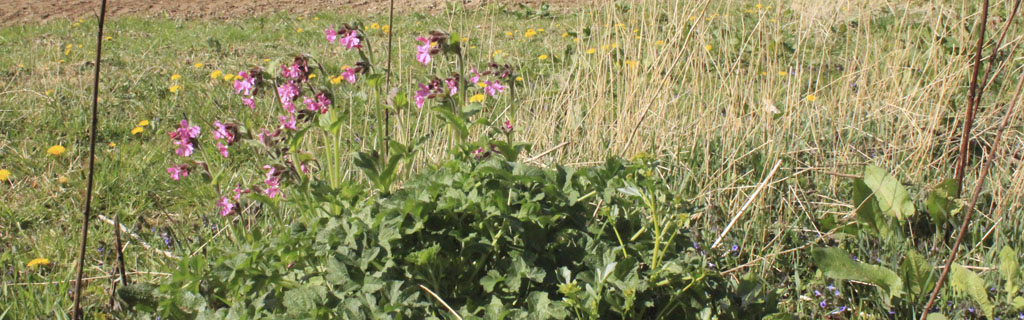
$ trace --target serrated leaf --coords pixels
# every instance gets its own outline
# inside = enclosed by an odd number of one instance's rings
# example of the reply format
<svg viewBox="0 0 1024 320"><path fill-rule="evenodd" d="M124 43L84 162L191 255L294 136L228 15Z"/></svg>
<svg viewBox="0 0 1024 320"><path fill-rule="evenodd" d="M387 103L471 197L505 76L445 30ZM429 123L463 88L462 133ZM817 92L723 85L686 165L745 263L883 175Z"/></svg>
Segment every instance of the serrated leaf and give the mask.
<svg viewBox="0 0 1024 320"><path fill-rule="evenodd" d="M897 179L888 174L886 170L879 167L869 165L865 167L863 181L873 192L874 198L877 200L880 211L888 215L892 216L900 220L912 216L915 212L914 206L906 190Z"/></svg>
<svg viewBox="0 0 1024 320"><path fill-rule="evenodd" d="M976 274L970 271L958 264L953 264L950 274L950 281L952 288L956 291L964 293L977 303L987 317L991 318L994 310L994 304L988 299L987 292L984 281Z"/></svg>
<svg viewBox="0 0 1024 320"><path fill-rule="evenodd" d="M877 286L888 293L886 300L886 304L888 304L888 300L903 293L903 283L899 276L893 271L884 267L868 264L852 260L846 252L837 248L819 248L812 251L812 256L815 263L825 276L839 280L854 280L869 283Z"/></svg>

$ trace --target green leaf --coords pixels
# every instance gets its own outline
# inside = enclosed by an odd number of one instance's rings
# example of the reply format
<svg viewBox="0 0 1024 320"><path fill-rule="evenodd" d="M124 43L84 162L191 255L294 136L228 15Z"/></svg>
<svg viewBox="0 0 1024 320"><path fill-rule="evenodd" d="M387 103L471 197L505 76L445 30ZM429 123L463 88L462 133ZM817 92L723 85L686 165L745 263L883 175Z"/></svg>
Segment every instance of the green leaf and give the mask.
<svg viewBox="0 0 1024 320"><path fill-rule="evenodd" d="M947 317L939 313L929 313L929 314L926 319L927 320L947 320Z"/></svg>
<svg viewBox="0 0 1024 320"><path fill-rule="evenodd" d="M1024 309L1024 297L1018 296L1011 301L1011 305L1017 310L1020 310Z"/></svg>
<svg viewBox="0 0 1024 320"><path fill-rule="evenodd" d="M874 166L865 166L863 181L873 192L874 196L878 203L879 209L884 213L901 220L913 215L915 211L913 204L906 190L898 180L887 173L884 169Z"/></svg>
<svg viewBox="0 0 1024 320"><path fill-rule="evenodd" d="M936 225L944 225L956 207L955 197L958 187L955 179L948 179L933 188L929 193L925 202L925 208L928 213Z"/></svg>
<svg viewBox="0 0 1024 320"><path fill-rule="evenodd" d="M1019 291L1017 281L1020 275L1020 266L1018 260L1018 256L1014 249L1008 246L1004 246L999 254L999 271L1002 275L1005 282L1005 290L1012 295Z"/></svg>
<svg viewBox="0 0 1024 320"><path fill-rule="evenodd" d="M888 293L885 304L889 304L889 299L903 293L903 283L899 276L893 271L887 268L868 264L852 260L846 252L837 248L818 248L811 252L814 262L823 272L825 276L839 280L854 280L869 283L877 286Z"/></svg>
<svg viewBox="0 0 1024 320"><path fill-rule="evenodd" d="M490 270L487 274L479 280L480 284L484 288L485 292L489 293L493 292L494 286L499 282L503 281L505 279L500 274L500 273L495 270Z"/></svg>
<svg viewBox="0 0 1024 320"><path fill-rule="evenodd" d="M995 305L988 299L987 292L984 281L976 274L970 271L958 264L953 264L950 274L950 282L954 291L965 293L977 303L987 317L992 318Z"/></svg>
<svg viewBox="0 0 1024 320"><path fill-rule="evenodd" d="M906 285L908 294L913 298L928 294L934 286L934 278L933 280L934 271L933 266L921 255L917 251L909 250L900 266L900 273Z"/></svg>
<svg viewBox="0 0 1024 320"><path fill-rule="evenodd" d="M856 208L857 219L875 232L882 235L889 235L889 230L888 226L874 197L872 197L873 192L863 181L863 179L859 179L854 182L853 191L853 203Z"/></svg>

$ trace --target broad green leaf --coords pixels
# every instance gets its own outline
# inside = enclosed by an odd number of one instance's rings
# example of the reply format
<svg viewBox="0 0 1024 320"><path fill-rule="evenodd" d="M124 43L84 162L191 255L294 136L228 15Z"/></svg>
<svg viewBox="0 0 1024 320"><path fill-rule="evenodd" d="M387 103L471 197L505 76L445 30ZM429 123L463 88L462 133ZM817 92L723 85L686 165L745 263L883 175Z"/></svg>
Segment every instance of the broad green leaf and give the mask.
<svg viewBox="0 0 1024 320"><path fill-rule="evenodd" d="M878 167L869 165L865 167L863 182L873 191L874 197L878 202L879 209L886 214L901 220L913 215L915 211L913 204L906 190L897 179L888 174L886 170Z"/></svg>
<svg viewBox="0 0 1024 320"><path fill-rule="evenodd" d="M1010 246L1004 246L999 254L999 271L1002 275L1005 282L1005 287L1006 291L1012 294L1016 293L1019 289L1017 285L1020 274L1020 267L1017 253Z"/></svg>
<svg viewBox="0 0 1024 320"><path fill-rule="evenodd" d="M929 193L925 202L925 207L927 211L936 225L942 225L946 223L956 206L955 196L958 188L955 180L949 179L934 187Z"/></svg>
<svg viewBox="0 0 1024 320"><path fill-rule="evenodd" d="M1011 301L1011 305L1017 310L1020 310L1024 309L1024 297L1018 296Z"/></svg>
<svg viewBox="0 0 1024 320"><path fill-rule="evenodd" d="M950 281L952 288L956 291L964 293L974 300L982 310L986 316L990 318L993 316L994 304L988 298L983 279L979 276L958 264L953 264L950 274Z"/></svg>
<svg viewBox="0 0 1024 320"><path fill-rule="evenodd" d="M885 220L874 197L872 197L872 190L864 183L862 179L859 179L854 182L853 191L853 204L856 208L857 220L866 225L872 230L882 235L887 235L889 232L888 224Z"/></svg>
<svg viewBox="0 0 1024 320"><path fill-rule="evenodd" d="M906 283L907 291L911 296L911 299L928 294L934 286L934 281L933 277L934 273L933 266L922 256L914 250L909 250L900 266L900 272L904 282Z"/></svg>
<svg viewBox="0 0 1024 320"><path fill-rule="evenodd" d="M939 313L929 313L929 314L926 319L927 320L947 320L947 317Z"/></svg>
<svg viewBox="0 0 1024 320"><path fill-rule="evenodd" d="M825 276L839 280L854 280L869 283L877 286L888 293L886 304L888 304L888 300L903 293L903 283L899 276L893 271L887 268L868 264L852 260L846 252L837 248L819 248L812 251L813 260L820 270L822 270Z"/></svg>

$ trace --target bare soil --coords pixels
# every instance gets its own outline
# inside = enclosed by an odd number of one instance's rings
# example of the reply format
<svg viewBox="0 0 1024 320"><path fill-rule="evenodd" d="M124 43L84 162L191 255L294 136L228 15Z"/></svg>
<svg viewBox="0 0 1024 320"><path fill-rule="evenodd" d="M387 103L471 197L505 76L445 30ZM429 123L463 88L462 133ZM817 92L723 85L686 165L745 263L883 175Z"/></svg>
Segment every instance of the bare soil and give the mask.
<svg viewBox="0 0 1024 320"><path fill-rule="evenodd" d="M389 4L387 0L200 0L108 0L108 16L165 16L190 19L214 19L237 18L279 12L288 12L296 14L307 14L326 11L335 11L386 14ZM10 25L59 19L74 19L94 17L98 15L101 0L0 0L0 25ZM612 0L464 0L469 7L474 7L489 3L496 3L537 5L547 3L556 8L563 8ZM395 0L395 9L397 13L412 12L428 12L435 13L445 8L445 2L462 0Z"/></svg>

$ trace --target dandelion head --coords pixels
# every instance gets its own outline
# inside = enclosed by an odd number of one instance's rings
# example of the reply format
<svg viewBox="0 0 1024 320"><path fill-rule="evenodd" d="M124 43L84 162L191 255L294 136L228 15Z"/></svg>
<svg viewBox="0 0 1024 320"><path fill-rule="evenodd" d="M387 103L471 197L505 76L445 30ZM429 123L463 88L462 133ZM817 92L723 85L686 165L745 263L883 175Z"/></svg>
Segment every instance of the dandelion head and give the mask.
<svg viewBox="0 0 1024 320"><path fill-rule="evenodd" d="M10 177L10 171L6 169L0 169L0 182L4 181L8 181Z"/></svg>
<svg viewBox="0 0 1024 320"><path fill-rule="evenodd" d="M31 260L27 263L27 267L29 268L33 268L43 266L47 266L51 263L49 259L43 258L36 258L32 260Z"/></svg>
<svg viewBox="0 0 1024 320"><path fill-rule="evenodd" d="M66 152L66 148L60 145L55 145L48 148L47 151L48 154L54 156L59 156Z"/></svg>

